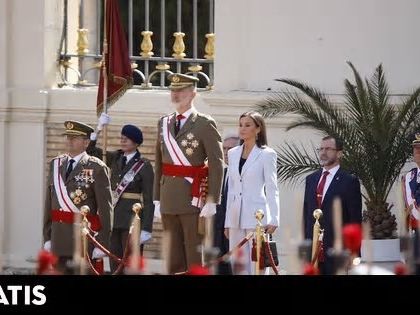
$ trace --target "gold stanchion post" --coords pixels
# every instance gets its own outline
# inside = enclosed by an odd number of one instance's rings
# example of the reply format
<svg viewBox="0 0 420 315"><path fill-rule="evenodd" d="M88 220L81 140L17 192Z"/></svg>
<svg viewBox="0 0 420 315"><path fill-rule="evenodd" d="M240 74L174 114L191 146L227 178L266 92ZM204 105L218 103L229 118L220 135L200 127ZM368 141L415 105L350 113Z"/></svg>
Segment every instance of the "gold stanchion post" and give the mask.
<svg viewBox="0 0 420 315"><path fill-rule="evenodd" d="M132 209L135 213L135 214L132 225L131 242L132 246L131 251L131 264L130 268L132 269L134 273L136 273L140 270L138 270L140 255L140 223L141 223L139 214L142 208L141 204L140 203L137 203L133 204Z"/></svg>
<svg viewBox="0 0 420 315"><path fill-rule="evenodd" d="M313 228L312 250L312 258L313 266L316 267L318 266L318 256L319 251L318 249L320 241L320 236L323 231L319 222L319 219L322 217L323 213L321 209L315 209L313 213L314 219L315 217L315 222Z"/></svg>
<svg viewBox="0 0 420 315"><path fill-rule="evenodd" d="M80 208L80 212L83 218L82 219L81 223L82 243L82 258L80 262L80 274L84 275L85 273L86 275L86 261L88 257L88 244L87 235L89 232L89 222L87 218L88 213L90 212L90 208L86 205L85 205Z"/></svg>
<svg viewBox="0 0 420 315"><path fill-rule="evenodd" d="M262 258L261 255L261 250L262 246L264 229L263 228L262 220L264 217L264 211L260 209L258 209L255 214L257 221L256 229L255 233L256 241L256 257L255 274L258 275L260 274L260 268L261 262L260 262Z"/></svg>

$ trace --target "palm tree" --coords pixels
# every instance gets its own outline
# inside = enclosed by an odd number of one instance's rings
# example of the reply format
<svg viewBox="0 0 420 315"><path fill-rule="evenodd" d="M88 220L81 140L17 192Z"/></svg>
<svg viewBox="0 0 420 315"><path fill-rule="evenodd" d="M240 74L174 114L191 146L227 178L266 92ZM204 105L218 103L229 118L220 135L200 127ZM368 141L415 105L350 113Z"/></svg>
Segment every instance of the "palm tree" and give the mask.
<svg viewBox="0 0 420 315"><path fill-rule="evenodd" d="M379 65L371 78L363 80L351 62L347 62L353 71L355 83L345 80L344 103L339 105L333 103L322 91L300 81L289 79L281 79L277 80L297 89L298 92L287 90L273 94L257 104L255 109L267 118L274 117L289 113L296 114L297 118L288 125L287 131L299 127L309 127L327 135L338 137L344 141L345 150L341 165L359 177L365 189L364 198L366 209L363 213L363 219L371 224L372 238L379 239L396 237L396 218L390 212L392 205L387 204L387 198L394 183L398 178L402 168L411 154L410 137L420 129L420 86L412 94L404 98L399 105L393 104L382 66ZM314 149L309 152L301 145L287 143L278 153L278 174L280 180L294 180L299 176L319 168L319 162Z"/></svg>

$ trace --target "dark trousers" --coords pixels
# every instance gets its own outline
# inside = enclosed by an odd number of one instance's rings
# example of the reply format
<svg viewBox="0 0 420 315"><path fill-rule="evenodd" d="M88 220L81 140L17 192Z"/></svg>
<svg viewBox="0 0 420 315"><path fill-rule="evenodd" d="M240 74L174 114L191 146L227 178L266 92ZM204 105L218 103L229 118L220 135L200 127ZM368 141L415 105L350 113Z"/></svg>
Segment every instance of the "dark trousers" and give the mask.
<svg viewBox="0 0 420 315"><path fill-rule="evenodd" d="M71 265L73 257L69 256L59 256L56 263L55 268L60 274L68 275L75 274L75 270L74 269Z"/></svg>
<svg viewBox="0 0 420 315"><path fill-rule="evenodd" d="M115 255L120 258L123 258L126 245L129 234L129 230L127 229L113 229L111 234L110 249L111 253ZM114 260L110 258L110 262L111 272L113 274L118 267L119 263ZM140 255L142 256L143 254L144 244L141 244L140 249ZM128 246L128 250L130 250L130 246Z"/></svg>
<svg viewBox="0 0 420 315"><path fill-rule="evenodd" d="M215 228L214 233L214 246L219 249L219 252L218 257L220 257L226 254L229 250L229 240L225 237L224 232L224 228L220 229ZM220 262L217 267L217 274L222 275L232 275L231 263L227 262Z"/></svg>

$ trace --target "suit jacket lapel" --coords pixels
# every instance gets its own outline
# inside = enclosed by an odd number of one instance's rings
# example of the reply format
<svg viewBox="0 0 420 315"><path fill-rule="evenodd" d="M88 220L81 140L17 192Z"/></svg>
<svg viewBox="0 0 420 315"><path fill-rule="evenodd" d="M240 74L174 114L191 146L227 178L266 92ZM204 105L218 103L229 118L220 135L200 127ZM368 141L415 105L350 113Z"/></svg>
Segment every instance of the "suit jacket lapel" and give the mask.
<svg viewBox="0 0 420 315"><path fill-rule="evenodd" d="M194 125L196 119L197 113L197 111L193 110L189 116L187 120L182 127L176 137L177 139L181 137L181 136L189 131Z"/></svg>
<svg viewBox="0 0 420 315"><path fill-rule="evenodd" d="M232 161L228 161L232 164L230 165L229 163L229 169L231 166L233 170L236 175L236 176L240 177L241 176L239 172L239 163L242 151L243 145L236 147L232 153L234 153L230 156L232 157Z"/></svg>
<svg viewBox="0 0 420 315"><path fill-rule="evenodd" d="M256 145L255 144L252 150L244 164L242 170L242 176L247 171L252 164L252 163L256 161L259 156L262 152L262 149L260 148Z"/></svg>

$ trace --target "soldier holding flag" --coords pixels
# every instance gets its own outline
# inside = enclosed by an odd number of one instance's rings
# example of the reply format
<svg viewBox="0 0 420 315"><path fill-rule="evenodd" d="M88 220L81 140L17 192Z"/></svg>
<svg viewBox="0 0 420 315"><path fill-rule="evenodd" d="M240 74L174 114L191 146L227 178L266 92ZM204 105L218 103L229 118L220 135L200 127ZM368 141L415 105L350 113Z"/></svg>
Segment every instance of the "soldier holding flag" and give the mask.
<svg viewBox="0 0 420 315"><path fill-rule="evenodd" d="M126 125L122 127L120 142L121 148L116 151L107 152L106 160L111 172L111 185L113 192L113 204L114 208L113 225L111 237L111 252L119 257L123 257L128 239L130 226L135 214L132 210L133 203L141 203L143 207L140 213L141 223L140 243L142 249L145 242L149 240L152 232L154 207L153 202L153 185L154 175L153 168L149 160L141 156L141 154L138 148L143 142L143 135L141 130L137 127L133 125ZM91 142L87 150L88 153L98 156L102 156L102 150L96 147L96 133L92 133L91 138ZM102 130L102 126L108 124L110 120L108 115L102 114L99 120L98 130ZM114 272L118 266L115 261L111 261L111 271Z"/></svg>

